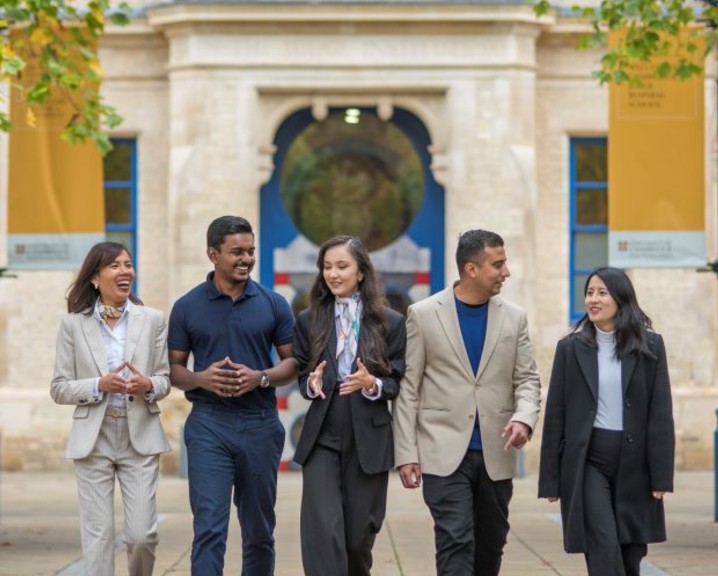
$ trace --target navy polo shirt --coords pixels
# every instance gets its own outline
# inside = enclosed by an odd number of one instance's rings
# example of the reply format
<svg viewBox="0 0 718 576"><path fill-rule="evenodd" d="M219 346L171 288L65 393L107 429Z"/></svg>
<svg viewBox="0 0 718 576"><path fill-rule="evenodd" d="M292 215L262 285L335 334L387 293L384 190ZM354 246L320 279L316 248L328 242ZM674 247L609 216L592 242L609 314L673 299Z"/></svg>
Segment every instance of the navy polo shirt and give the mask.
<svg viewBox="0 0 718 576"><path fill-rule="evenodd" d="M263 370L273 366L272 347L292 343L294 319L289 304L281 295L249 279L241 296L235 300L217 290L213 283L214 272L210 272L205 283L199 285L177 300L171 311L168 330L168 349L192 353L194 360L193 370L199 373L215 362L228 357L234 362L245 365L254 370ZM267 410L276 410L275 388L258 388L240 397L234 398L225 398L201 388L185 391L187 400L252 411Z"/></svg>

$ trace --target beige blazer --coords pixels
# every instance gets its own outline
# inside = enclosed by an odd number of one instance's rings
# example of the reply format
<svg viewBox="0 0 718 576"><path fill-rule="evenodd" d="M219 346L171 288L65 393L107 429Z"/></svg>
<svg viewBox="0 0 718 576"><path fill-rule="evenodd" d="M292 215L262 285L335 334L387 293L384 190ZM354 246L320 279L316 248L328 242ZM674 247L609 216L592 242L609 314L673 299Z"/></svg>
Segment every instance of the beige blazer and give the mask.
<svg viewBox="0 0 718 576"><path fill-rule="evenodd" d="M95 316L72 312L63 317L57 340L55 368L51 386L51 396L56 403L77 406L74 412L73 421L65 456L72 459L80 459L89 455L95 445L108 403L109 394L104 394L98 402L93 396L93 386L97 378L104 376L108 371L105 349L99 324ZM142 394L127 396L127 412L130 440L135 450L142 455L157 454L171 450L159 418L160 409L157 402L170 392L169 371L167 352L167 328L161 312L144 306L133 305L130 301L128 311L128 320L125 356L137 369L152 380L154 391L152 402L147 402Z"/></svg>
<svg viewBox="0 0 718 576"><path fill-rule="evenodd" d="M417 462L425 473L447 477L458 468L468 448L478 410L485 463L490 478L495 481L513 477L516 472L516 453L514 449L504 451L505 440L500 437L503 429L510 420L526 423L533 431L538 419L540 403L540 384L528 331L526 314L524 310L498 297L490 298L486 338L477 374L473 373L460 330L453 288L448 288L408 308L406 370L394 409L395 466Z"/></svg>

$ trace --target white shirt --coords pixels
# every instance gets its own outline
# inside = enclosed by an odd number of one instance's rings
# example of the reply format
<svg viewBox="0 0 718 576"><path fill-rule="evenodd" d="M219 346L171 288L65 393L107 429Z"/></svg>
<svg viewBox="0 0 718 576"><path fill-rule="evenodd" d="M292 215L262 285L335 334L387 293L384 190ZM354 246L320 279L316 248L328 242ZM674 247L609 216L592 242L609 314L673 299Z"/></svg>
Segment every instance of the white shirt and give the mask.
<svg viewBox="0 0 718 576"><path fill-rule="evenodd" d="M94 315L99 324L106 355L108 371L111 371L124 362L125 358L125 349L128 321L128 312L130 305L129 299L123 309L122 314L112 330L104 321L99 314L99 299L95 303ZM111 393L108 400L109 406L117 408L126 408L126 394ZM93 391L95 398L102 399L103 392L99 390L99 377L95 383ZM125 369L119 374L127 380L130 376L130 371Z"/></svg>

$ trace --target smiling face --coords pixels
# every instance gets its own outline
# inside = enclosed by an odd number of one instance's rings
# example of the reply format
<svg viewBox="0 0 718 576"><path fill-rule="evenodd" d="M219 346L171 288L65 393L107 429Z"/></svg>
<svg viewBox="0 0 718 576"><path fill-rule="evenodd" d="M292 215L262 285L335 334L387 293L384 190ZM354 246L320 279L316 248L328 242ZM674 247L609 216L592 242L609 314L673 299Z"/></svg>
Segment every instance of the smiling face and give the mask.
<svg viewBox="0 0 718 576"><path fill-rule="evenodd" d="M254 235L250 233L227 234L219 248L209 247L207 253L215 268L215 280L223 284L234 286L247 283L256 261Z"/></svg>
<svg viewBox="0 0 718 576"><path fill-rule="evenodd" d="M339 245L330 248L325 252L323 263L323 277L327 286L334 296L339 297L348 297L358 290L359 284L363 278L357 262L350 252L347 246L343 245Z"/></svg>
<svg viewBox="0 0 718 576"><path fill-rule="evenodd" d="M111 263L101 269L92 279L93 283L97 283L101 301L103 304L120 307L125 303L130 294L131 287L135 274L131 259L127 251L123 250Z"/></svg>
<svg viewBox="0 0 718 576"><path fill-rule="evenodd" d="M614 330L614 320L618 311L618 305L610 293L604 282L598 275L594 274L591 278L586 288L585 299L585 303L588 319L599 329L604 332L610 332Z"/></svg>

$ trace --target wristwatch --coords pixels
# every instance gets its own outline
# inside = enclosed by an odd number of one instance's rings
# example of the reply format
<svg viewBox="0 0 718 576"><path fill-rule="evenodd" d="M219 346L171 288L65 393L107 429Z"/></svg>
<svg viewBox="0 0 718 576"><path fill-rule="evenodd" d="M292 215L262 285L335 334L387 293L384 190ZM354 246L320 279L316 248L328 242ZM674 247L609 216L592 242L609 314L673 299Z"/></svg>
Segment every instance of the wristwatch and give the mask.
<svg viewBox="0 0 718 576"><path fill-rule="evenodd" d="M270 381L269 382L269 377L266 371L262 371L261 381L260 382L260 386L261 388L265 388L269 387Z"/></svg>

